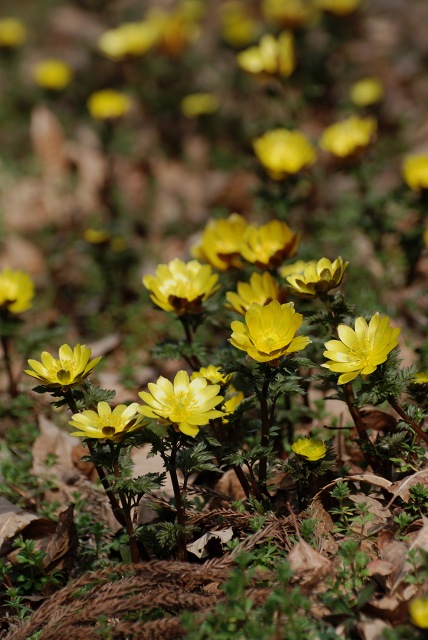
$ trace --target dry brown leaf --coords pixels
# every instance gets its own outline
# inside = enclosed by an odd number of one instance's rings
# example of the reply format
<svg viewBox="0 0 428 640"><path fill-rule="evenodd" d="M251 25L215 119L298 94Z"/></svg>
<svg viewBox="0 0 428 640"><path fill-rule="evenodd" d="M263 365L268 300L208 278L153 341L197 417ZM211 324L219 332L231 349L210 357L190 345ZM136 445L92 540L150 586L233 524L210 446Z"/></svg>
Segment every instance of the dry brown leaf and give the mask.
<svg viewBox="0 0 428 640"><path fill-rule="evenodd" d="M408 552L414 549L420 549L427 553L428 553L428 519L422 516L422 528L417 533L404 558L396 565L397 569L395 573L394 580L391 586L390 592L392 596L403 583L408 574L415 570L414 565L407 561ZM422 559L420 559L418 564L422 564Z"/></svg>
<svg viewBox="0 0 428 640"><path fill-rule="evenodd" d="M53 112L43 105L38 105L33 108L31 115L30 135L33 147L36 156L40 164L44 181L49 184L55 183L64 179L68 172L68 162L66 152L66 142L64 130L58 119Z"/></svg>
<svg viewBox="0 0 428 640"><path fill-rule="evenodd" d="M229 528L206 532L205 534L193 542L187 545L187 550L200 559L208 557L210 555L209 550L209 544L211 540L216 540L220 542L221 547L227 542L231 540L233 536L233 530L230 526Z"/></svg>
<svg viewBox="0 0 428 640"><path fill-rule="evenodd" d="M73 463L73 450L77 443L76 438L72 437L64 428L60 428L53 422L42 414L38 415L38 421L40 432L33 445L33 463L31 472L38 477L50 477L55 476L64 482L67 481L76 474L76 469ZM55 464L46 467L46 460L48 455L56 457Z"/></svg>
<svg viewBox="0 0 428 640"><path fill-rule="evenodd" d="M217 482L214 488L216 492L217 491L235 500L245 500L246 496L241 484L238 479L234 470L230 469L225 472Z"/></svg>
<svg viewBox="0 0 428 640"><path fill-rule="evenodd" d="M410 489L420 482L424 487L428 487L428 468L425 468L403 479L392 484L389 490L394 494L387 506L389 508L398 496L406 503L410 500Z"/></svg>
<svg viewBox="0 0 428 640"><path fill-rule="evenodd" d="M0 554L4 553L3 549L12 538L24 530L30 522L39 518L36 514L26 511L21 508L14 505L4 497L0 496Z"/></svg>
<svg viewBox="0 0 428 640"><path fill-rule="evenodd" d="M357 627L361 635L362 640L384 640L384 631L390 628L390 625L379 619L374 620L367 620L361 621L357 623Z"/></svg>
<svg viewBox="0 0 428 640"><path fill-rule="evenodd" d="M299 580L299 584L303 586L312 586L321 580L327 574L331 571L332 565L331 561L317 551L303 540L299 540L289 553L288 560L291 570L295 573Z"/></svg>

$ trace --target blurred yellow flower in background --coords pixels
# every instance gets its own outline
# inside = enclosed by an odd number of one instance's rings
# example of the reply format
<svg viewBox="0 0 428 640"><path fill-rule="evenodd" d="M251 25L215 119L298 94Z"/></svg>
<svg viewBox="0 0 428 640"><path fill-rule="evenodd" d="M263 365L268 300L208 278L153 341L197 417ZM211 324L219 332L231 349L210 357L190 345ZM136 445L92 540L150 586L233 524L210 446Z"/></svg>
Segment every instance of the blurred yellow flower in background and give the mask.
<svg viewBox="0 0 428 640"><path fill-rule="evenodd" d="M184 0L172 11L167 11L158 7L153 8L146 16L147 21L158 32L158 42L163 52L171 56L178 56L190 44L196 41L199 37L201 32L199 22L202 16L204 8L202 3L197 0Z"/></svg>
<svg viewBox="0 0 428 640"><path fill-rule="evenodd" d="M124 23L113 29L109 29L102 34L98 41L98 48L105 56L114 60L121 60L127 57L137 57L142 55L155 46L159 39L160 35L160 30L154 22L145 21Z"/></svg>
<svg viewBox="0 0 428 640"><path fill-rule="evenodd" d="M355 11L361 4L361 0L316 0L316 4L319 8L334 14L338 16L345 16Z"/></svg>
<svg viewBox="0 0 428 640"><path fill-rule="evenodd" d="M200 115L211 114L218 110L219 106L218 98L214 94L207 92L200 92L198 93L190 94L184 97L181 102L181 110L184 115L189 118L194 118Z"/></svg>
<svg viewBox="0 0 428 640"><path fill-rule="evenodd" d="M43 60L36 64L33 70L33 76L35 81L40 87L54 91L60 91L69 85L73 75L71 67L67 63L59 59L51 58Z"/></svg>
<svg viewBox="0 0 428 640"><path fill-rule="evenodd" d="M34 284L32 278L26 273L20 270L13 270L5 268L0 273L0 308L3 308L13 314L17 314L28 310L32 305L32 300L34 296Z"/></svg>
<svg viewBox="0 0 428 640"><path fill-rule="evenodd" d="M262 36L258 45L252 46L237 54L237 61L239 66L245 71L252 74L264 74L283 77L288 77L294 70L295 66L294 43L292 32L286 31L282 31L277 38L271 34L266 34Z"/></svg>
<svg viewBox="0 0 428 640"><path fill-rule="evenodd" d="M200 377L204 377L209 383L214 384L218 384L222 386L227 385L231 378L231 374L226 374L222 372L221 367L213 365L209 365L208 367L202 367L197 371L193 372L191 376L191 380Z"/></svg>
<svg viewBox="0 0 428 640"><path fill-rule="evenodd" d="M414 155L409 155L403 160L402 167L402 172L403 178L406 183L411 189L416 191L428 188L428 154L412 154Z"/></svg>
<svg viewBox="0 0 428 640"><path fill-rule="evenodd" d="M377 129L377 123L375 119L371 117L361 118L358 116L352 116L340 122L335 123L326 128L323 133L320 140L320 147L338 157L344 158L351 155L360 149L368 146L371 142Z"/></svg>
<svg viewBox="0 0 428 640"><path fill-rule="evenodd" d="M294 262L284 265L280 268L279 272L282 278L286 278L292 275L301 275L309 264L316 264L315 260L312 261L298 260Z"/></svg>
<svg viewBox="0 0 428 640"><path fill-rule="evenodd" d="M166 264L158 265L155 276L146 274L143 278L143 284L151 293L150 297L156 305L168 312L174 312L180 315L201 313L203 309L202 304L218 290L218 275L213 273L210 265L203 265L195 260L186 263L177 258Z"/></svg>
<svg viewBox="0 0 428 640"><path fill-rule="evenodd" d="M146 417L158 419L162 422L166 421L170 423L177 429L187 435L196 436L199 431L199 427L207 425L211 419L222 417L224 412L213 408L223 401L223 397L218 395L221 385L209 384L204 377L199 377L190 381L187 371L181 370L176 375L173 383L163 376L158 377L157 383L148 383L149 392L140 392L139 396L146 404L139 408L140 413Z"/></svg>
<svg viewBox="0 0 428 640"><path fill-rule="evenodd" d="M278 266L287 258L292 256L296 253L299 242L299 235L293 232L286 223L278 220L274 220L260 226L250 225L246 227L240 246L240 252L244 259L260 268L274 268Z"/></svg>
<svg viewBox="0 0 428 640"><path fill-rule="evenodd" d="M223 3L220 7L221 35L225 41L233 46L240 47L248 45L256 39L260 32L260 26L257 21L249 14L245 2L238 0L231 0Z"/></svg>
<svg viewBox="0 0 428 640"><path fill-rule="evenodd" d="M316 158L315 150L304 134L298 131L290 131L286 129L276 129L267 132L253 141L253 148L259 160L266 170L271 178L275 180L282 180L289 174L295 174L314 163Z"/></svg>
<svg viewBox="0 0 428 640"><path fill-rule="evenodd" d="M360 375L368 375L374 372L378 365L386 361L388 355L397 345L400 328L393 328L390 324L390 318L386 316L382 317L377 312L370 320L369 325L363 317L358 317L355 321L355 331L346 325L338 325L338 340L331 340L325 343L326 350L323 355L330 360L322 365L332 371L341 373L338 379L338 384L345 384Z"/></svg>
<svg viewBox="0 0 428 640"><path fill-rule="evenodd" d="M238 406L245 398L245 394L241 391L236 390L231 384L228 389L225 396L224 402L221 408L224 413L223 417L222 422L226 424L229 422L228 416L234 412Z"/></svg>
<svg viewBox="0 0 428 640"><path fill-rule="evenodd" d="M194 246L191 252L194 257L205 262L208 262L219 271L225 271L232 268L241 266L240 255L240 246L242 241L242 237L247 226L247 223L241 215L234 213L225 219L210 220L203 232L201 244Z"/></svg>
<svg viewBox="0 0 428 640"><path fill-rule="evenodd" d="M54 387L68 388L81 383L98 363L102 357L97 357L90 361L92 350L84 345L77 344L73 349L67 344L60 346L58 359L55 359L49 352L42 352L41 357L41 363L32 359L28 360L28 363L33 370L25 370L25 373L37 379L44 385Z"/></svg>
<svg viewBox="0 0 428 640"><path fill-rule="evenodd" d="M415 598L409 602L409 611L411 622L416 626L423 629L428 629L428 598L427 597L423 598Z"/></svg>
<svg viewBox="0 0 428 640"><path fill-rule="evenodd" d="M27 35L26 27L22 21L13 17L8 17L0 19L0 48L14 49L19 47L25 42Z"/></svg>
<svg viewBox="0 0 428 640"><path fill-rule="evenodd" d="M262 11L267 20L280 25L291 29L304 26L313 21L316 17L318 13L315 9L313 0L263 0L262 5Z"/></svg>
<svg viewBox="0 0 428 640"><path fill-rule="evenodd" d="M78 437L112 440L118 442L128 433L144 426L144 418L138 411L140 405L136 402L129 405L119 404L112 410L109 404L104 401L100 401L97 406L97 411L89 410L74 414L69 424L77 429L70 435Z"/></svg>
<svg viewBox="0 0 428 640"><path fill-rule="evenodd" d="M307 264L302 274L295 274L287 277L287 281L292 292L300 297L307 298L313 298L322 295L335 288L341 283L346 269L349 263L344 261L340 256L333 262L326 258L322 258L317 262L311 262Z"/></svg>
<svg viewBox="0 0 428 640"><path fill-rule="evenodd" d="M412 379L411 382L413 384L425 385L428 384L428 372L417 372Z"/></svg>
<svg viewBox="0 0 428 640"><path fill-rule="evenodd" d="M290 353L302 350L311 342L309 338L304 336L294 337L303 320L303 315L296 313L292 303L282 305L275 300L264 306L253 303L245 314L245 324L239 321L231 322L232 335L229 340L233 346L244 351L253 359L258 362L269 362L274 365L284 356Z"/></svg>
<svg viewBox="0 0 428 640"><path fill-rule="evenodd" d="M261 274L256 272L251 275L249 283L245 282L237 282L237 292L230 291L226 292L226 298L231 308L243 316L254 301L263 306L274 300L278 300L279 296L279 289L277 283L270 273L267 271Z"/></svg>
<svg viewBox="0 0 428 640"><path fill-rule="evenodd" d="M325 457L327 450L326 444L322 441L315 438L301 438L292 444L292 450L299 456L301 456L309 461L313 462L321 459Z"/></svg>
<svg viewBox="0 0 428 640"><path fill-rule="evenodd" d="M83 236L85 241L91 244L97 245L98 244L104 244L110 241L111 237L110 233L104 230L97 229L93 228L89 228L84 231Z"/></svg>
<svg viewBox="0 0 428 640"><path fill-rule="evenodd" d="M106 89L92 93L89 97L87 103L88 110L90 114L94 119L103 120L110 120L117 119L127 114L131 107L131 100L127 95L112 89Z"/></svg>
<svg viewBox="0 0 428 640"><path fill-rule="evenodd" d="M358 81L352 85L350 93L350 99L356 106L363 107L369 106L378 102L384 97L384 88L380 80L375 77L367 77Z"/></svg>

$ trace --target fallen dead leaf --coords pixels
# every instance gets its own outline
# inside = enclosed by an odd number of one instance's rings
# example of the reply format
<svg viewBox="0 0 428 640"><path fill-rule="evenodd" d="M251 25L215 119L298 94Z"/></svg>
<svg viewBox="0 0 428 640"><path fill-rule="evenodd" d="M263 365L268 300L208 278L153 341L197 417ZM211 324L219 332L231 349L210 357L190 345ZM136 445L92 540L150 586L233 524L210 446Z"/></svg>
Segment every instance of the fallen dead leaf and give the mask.
<svg viewBox="0 0 428 640"><path fill-rule="evenodd" d="M212 540L218 540L221 546L233 538L233 530L230 526L229 528L213 531L209 531L193 542L187 545L187 550L200 559L204 558L209 556L209 542Z"/></svg>
<svg viewBox="0 0 428 640"><path fill-rule="evenodd" d="M24 530L31 521L39 519L36 514L26 511L8 501L5 497L0 496L0 555L3 554L3 549L6 543L12 538Z"/></svg>

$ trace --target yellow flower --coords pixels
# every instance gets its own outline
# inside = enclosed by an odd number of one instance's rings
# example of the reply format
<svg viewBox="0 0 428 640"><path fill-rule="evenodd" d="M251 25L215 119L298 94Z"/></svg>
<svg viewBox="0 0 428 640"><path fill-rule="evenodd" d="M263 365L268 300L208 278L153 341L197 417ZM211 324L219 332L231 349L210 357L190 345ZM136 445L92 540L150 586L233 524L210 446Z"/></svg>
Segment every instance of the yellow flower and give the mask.
<svg viewBox="0 0 428 640"><path fill-rule="evenodd" d="M115 90L110 89L106 89L91 93L87 102L87 106L90 114L94 119L105 120L120 118L128 113L131 107L131 101L128 96Z"/></svg>
<svg viewBox="0 0 428 640"><path fill-rule="evenodd" d="M157 267L155 276L147 275L143 277L143 284L151 293L150 297L155 304L166 311L175 313L179 315L190 314L197 314L202 312L202 303L212 296L219 288L217 284L218 276L213 273L210 265L203 265L195 260L186 263L179 259L175 259L167 264L162 264Z"/></svg>
<svg viewBox="0 0 428 640"><path fill-rule="evenodd" d="M321 366L343 374L338 377L338 384L345 384L354 379L360 374L364 376L373 373L378 365L386 361L388 353L397 346L400 329L391 327L389 316L381 317L377 312L371 319L368 325L364 318L358 317L355 322L355 331L346 325L339 325L338 330L339 340L331 340L325 343L326 350L323 355L330 360Z"/></svg>
<svg viewBox="0 0 428 640"><path fill-rule="evenodd" d="M428 188L428 154L413 154L415 155L410 155L405 158L402 165L402 172L404 180L411 189L416 191Z"/></svg>
<svg viewBox="0 0 428 640"><path fill-rule="evenodd" d="M105 31L98 40L98 46L100 50L105 56L114 60L121 60L127 57L134 57L143 55L155 45L160 37L160 33L155 24L148 21L134 22L124 23L116 28Z"/></svg>
<svg viewBox="0 0 428 640"><path fill-rule="evenodd" d="M428 629L428 598L426 597L424 598L414 598L409 604L409 610L411 622L416 626L423 629Z"/></svg>
<svg viewBox="0 0 428 640"><path fill-rule="evenodd" d="M294 262L281 267L279 272L282 278L286 278L292 275L301 275L309 264L316 264L315 260L312 261L298 260Z"/></svg>
<svg viewBox="0 0 428 640"><path fill-rule="evenodd" d="M58 91L63 89L70 84L72 77L72 71L69 65L65 62L61 60L52 58L43 60L36 65L33 70L34 81L41 87L49 90Z"/></svg>
<svg viewBox="0 0 428 640"><path fill-rule="evenodd" d="M84 231L83 236L86 242L96 245L103 244L107 243L111 238L110 234L107 231L93 228L89 228Z"/></svg>
<svg viewBox="0 0 428 640"><path fill-rule="evenodd" d="M374 77L368 77L360 80L351 86L350 98L353 103L358 106L361 107L369 106L378 102L383 98L384 90L383 86L379 79Z"/></svg>
<svg viewBox="0 0 428 640"><path fill-rule="evenodd" d="M322 149L342 158L352 155L356 151L369 145L377 129L377 124L375 119L370 117L364 118L353 116L332 125L325 129L320 140L320 145Z"/></svg>
<svg viewBox="0 0 428 640"><path fill-rule="evenodd" d="M45 385L52 387L60 387L66 389L81 383L98 363L102 357L97 357L90 361L92 350L84 345L77 344L72 351L69 345L65 344L60 347L58 359L55 359L49 352L42 352L41 357L41 362L30 359L28 363L33 370L25 370L25 373L35 378Z"/></svg>
<svg viewBox="0 0 428 640"><path fill-rule="evenodd" d="M233 267L240 267L241 265L239 258L242 237L247 226L245 219L238 214L235 213L230 215L227 219L211 220L206 227L203 233L201 244L192 248L192 255L202 261L208 262L215 268L220 271L225 271Z"/></svg>
<svg viewBox="0 0 428 640"><path fill-rule="evenodd" d="M292 449L296 454L305 458L309 461L313 462L322 459L326 454L327 450L327 446L323 441L313 438L299 438L296 442L292 444Z"/></svg>
<svg viewBox="0 0 428 640"><path fill-rule="evenodd" d="M249 262L255 264L261 268L273 268L278 266L287 258L295 254L299 243L299 236L292 231L286 223L278 220L274 220L258 227L250 224L246 229L240 247L241 255Z"/></svg>
<svg viewBox="0 0 428 640"><path fill-rule="evenodd" d="M90 410L85 410L80 413L74 414L68 424L79 429L71 433L72 436L120 441L125 434L140 428L144 425L144 418L138 413L139 403L133 403L128 406L124 404L117 405L113 410L107 402L103 401L98 403L97 412Z"/></svg>
<svg viewBox="0 0 428 640"><path fill-rule="evenodd" d="M5 269L0 272L0 308L6 308L10 313L17 314L23 312L30 308L32 304L32 299L34 295L34 284L30 276L25 272L18 270Z"/></svg>
<svg viewBox="0 0 428 640"><path fill-rule="evenodd" d="M282 180L289 174L296 174L304 168L313 164L316 158L315 150L303 133L296 131L290 131L286 129L275 129L268 132L254 140L253 145L254 151L262 165L263 165L272 179L277 180Z"/></svg>
<svg viewBox="0 0 428 640"><path fill-rule="evenodd" d="M344 16L349 14L356 10L361 4L361 0L316 0L316 3L319 8L339 16Z"/></svg>
<svg viewBox="0 0 428 640"><path fill-rule="evenodd" d="M237 61L239 66L246 72L258 75L263 74L284 77L288 77L293 71L295 67L294 44L292 32L282 31L276 39L272 34L266 34L262 36L258 45L255 45L237 54Z"/></svg>
<svg viewBox="0 0 428 640"><path fill-rule="evenodd" d="M285 27L294 28L304 26L310 22L317 16L313 5L312 0L263 0L262 9L265 16L269 21L280 24Z"/></svg>
<svg viewBox="0 0 428 640"><path fill-rule="evenodd" d="M428 384L428 372L417 372L414 376L411 381L412 384L424 385Z"/></svg>
<svg viewBox="0 0 428 640"><path fill-rule="evenodd" d="M233 334L229 340L233 346L241 350L246 351L249 356L258 362L268 362L275 364L282 357L290 353L302 350L311 342L309 338L295 335L302 323L303 315L296 313L292 303L281 305L278 301L274 300L264 307L254 302L245 314L245 324L239 321L232 322L231 326Z"/></svg>
<svg viewBox="0 0 428 640"><path fill-rule="evenodd" d="M302 274L298 274L287 277L287 281L293 292L300 297L307 298L312 298L322 295L335 288L341 283L346 269L349 263L345 261L340 257L332 262L326 258L323 258L317 262L312 262L308 263Z"/></svg>
<svg viewBox="0 0 428 640"><path fill-rule="evenodd" d="M226 374L221 371L221 367L210 365L207 367L203 367L191 374L191 380L194 380L195 378L202 377L206 379L209 383L214 384L218 384L222 386L226 385L229 381L231 377L231 374Z"/></svg>
<svg viewBox="0 0 428 640"><path fill-rule="evenodd" d="M228 416L234 412L238 406L245 398L244 392L236 390L233 386L229 386L225 398L225 400L221 408L223 409L224 414L222 422L226 424L229 422Z"/></svg>
<svg viewBox="0 0 428 640"><path fill-rule="evenodd" d="M254 41L259 34L260 28L257 22L252 16L248 14L246 4L238 0L230 0L222 4L220 8L221 32L224 40L233 46L240 47L245 46Z"/></svg>
<svg viewBox="0 0 428 640"><path fill-rule="evenodd" d="M226 291L226 298L231 308L243 316L254 301L263 306L274 300L278 300L279 296L279 290L275 280L268 271L261 274L255 272L251 275L249 283L243 282L238 282L237 286L238 292Z"/></svg>
<svg viewBox="0 0 428 640"><path fill-rule="evenodd" d="M211 114L218 110L219 103L217 98L213 93L204 92L190 94L183 98L181 102L181 110L184 115L189 118L194 118L200 115Z"/></svg>
<svg viewBox="0 0 428 640"><path fill-rule="evenodd" d="M162 49L167 55L176 56L180 54L185 48L189 44L197 40L200 34L200 29L198 24L202 11L202 5L198 2L191 2L183 2L176 10L169 12L157 7L154 8L148 13L147 18L148 23L156 29L159 35L158 40Z"/></svg>
<svg viewBox="0 0 428 640"><path fill-rule="evenodd" d="M19 47L26 39L27 32L24 24L19 19L11 17L0 19L0 48L6 48L11 49Z"/></svg>
<svg viewBox="0 0 428 640"><path fill-rule="evenodd" d="M211 384L203 377L196 378L190 382L187 371L181 370L176 375L172 384L166 377L159 376L157 383L148 383L149 392L140 392L139 395L146 405L139 408L140 413L147 417L169 422L177 429L187 435L196 436L200 427L208 424L211 419L222 417L224 412L214 409L224 398L218 395L221 385Z"/></svg>

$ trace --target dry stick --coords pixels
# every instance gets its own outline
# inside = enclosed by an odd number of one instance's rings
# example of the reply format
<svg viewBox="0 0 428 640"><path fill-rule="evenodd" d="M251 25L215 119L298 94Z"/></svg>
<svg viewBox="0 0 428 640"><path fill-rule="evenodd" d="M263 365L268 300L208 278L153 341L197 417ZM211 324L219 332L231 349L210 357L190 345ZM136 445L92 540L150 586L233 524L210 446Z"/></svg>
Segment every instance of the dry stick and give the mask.
<svg viewBox="0 0 428 640"><path fill-rule="evenodd" d="M428 434L424 432L419 424L414 420L407 415L404 410L398 402L392 397L392 396L388 397L388 401L391 406L405 423L412 427L412 428L424 441L424 442L428 444Z"/></svg>
<svg viewBox="0 0 428 640"><path fill-rule="evenodd" d="M181 317L180 319L184 330L187 343L191 346L193 342L193 334L190 325L185 318ZM201 368L201 364L197 356L183 356L188 365L195 371Z"/></svg>

